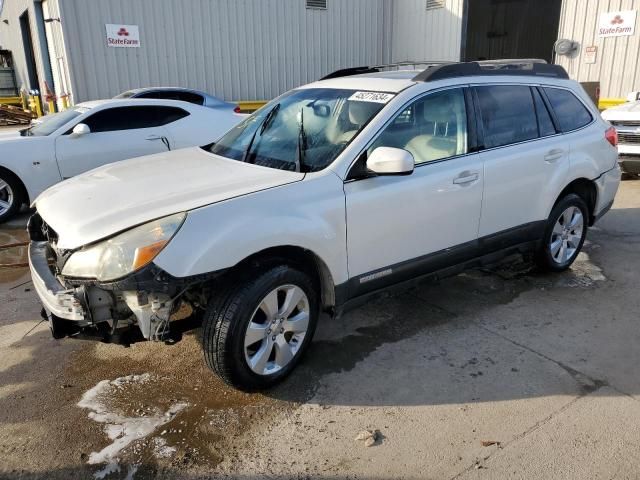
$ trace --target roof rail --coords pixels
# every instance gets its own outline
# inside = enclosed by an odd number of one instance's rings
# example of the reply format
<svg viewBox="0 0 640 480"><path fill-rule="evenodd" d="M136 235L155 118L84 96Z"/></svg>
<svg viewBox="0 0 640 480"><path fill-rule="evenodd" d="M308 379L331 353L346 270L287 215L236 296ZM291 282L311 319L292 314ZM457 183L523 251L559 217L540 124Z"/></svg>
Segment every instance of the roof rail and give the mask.
<svg viewBox="0 0 640 480"><path fill-rule="evenodd" d="M569 77L565 69L561 66L552 64L548 64L545 60L537 59L502 59L497 60L451 63L429 67L419 74L414 77L413 81L427 82L449 78L472 76L499 75L515 75L538 76L552 77L568 79Z"/></svg>
<svg viewBox="0 0 640 480"><path fill-rule="evenodd" d="M382 71L382 69L391 68L397 68L405 66L412 66L416 67L419 65L433 66L446 64L451 62L439 61L433 61L429 60L423 61L411 61L410 60L392 63L370 66L361 66L348 68L337 70L326 75L319 80L324 80L355 75L370 73L376 73Z"/></svg>

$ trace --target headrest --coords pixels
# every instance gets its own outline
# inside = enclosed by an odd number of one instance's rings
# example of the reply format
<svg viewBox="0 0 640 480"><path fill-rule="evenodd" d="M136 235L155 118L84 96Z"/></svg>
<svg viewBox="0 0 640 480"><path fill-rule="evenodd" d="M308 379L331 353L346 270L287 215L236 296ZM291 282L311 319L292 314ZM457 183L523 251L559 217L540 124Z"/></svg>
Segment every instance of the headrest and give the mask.
<svg viewBox="0 0 640 480"><path fill-rule="evenodd" d="M371 102L351 101L349 103L349 118L350 122L356 125L361 126L365 124L372 116L375 110L377 110L380 106L379 104Z"/></svg>
<svg viewBox="0 0 640 480"><path fill-rule="evenodd" d="M443 95L437 95L428 100L425 104L423 113L424 117L427 122L451 122L456 120L454 109L453 100L450 95L445 94Z"/></svg>

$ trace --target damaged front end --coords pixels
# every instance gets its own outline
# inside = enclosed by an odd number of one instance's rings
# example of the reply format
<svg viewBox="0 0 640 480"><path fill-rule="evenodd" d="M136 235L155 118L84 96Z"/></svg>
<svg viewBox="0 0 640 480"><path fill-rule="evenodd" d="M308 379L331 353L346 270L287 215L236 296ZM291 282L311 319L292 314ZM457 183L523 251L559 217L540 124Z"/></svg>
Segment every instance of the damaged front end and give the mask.
<svg viewBox="0 0 640 480"><path fill-rule="evenodd" d="M184 303L196 308L200 306L201 292L213 275L205 275L186 278L176 278L170 275L151 262L139 269L119 279L111 281L70 277L63 274L64 266L73 252L60 251L56 247L57 236L36 213L29 221L29 230L31 241L29 248L29 263L35 289L43 305L43 317L48 321L54 338L72 337L96 339L108 342L128 344L142 338L155 341L166 341L171 338L170 321Z"/></svg>

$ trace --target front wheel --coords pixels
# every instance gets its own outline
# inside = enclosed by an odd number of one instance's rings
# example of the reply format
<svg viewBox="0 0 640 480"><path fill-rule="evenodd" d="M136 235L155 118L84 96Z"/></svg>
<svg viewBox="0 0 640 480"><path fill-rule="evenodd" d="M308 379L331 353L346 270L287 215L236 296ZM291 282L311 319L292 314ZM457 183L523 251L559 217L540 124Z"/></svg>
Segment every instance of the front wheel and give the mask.
<svg viewBox="0 0 640 480"><path fill-rule="evenodd" d="M281 265L269 269L233 287L210 302L203 321L203 348L207 365L228 384L247 391L271 387L282 380L294 369L311 341L316 326L319 309L314 283L308 275L287 265Z"/></svg>
<svg viewBox="0 0 640 480"><path fill-rule="evenodd" d="M558 272L568 269L575 260L583 245L587 231L588 208L583 199L575 194L569 194L561 199L553 209L548 219L542 243L536 257L538 265L545 270Z"/></svg>
<svg viewBox="0 0 640 480"><path fill-rule="evenodd" d="M20 185L18 179L12 174L4 170L0 169L0 223L8 220L14 216L20 208L23 202Z"/></svg>

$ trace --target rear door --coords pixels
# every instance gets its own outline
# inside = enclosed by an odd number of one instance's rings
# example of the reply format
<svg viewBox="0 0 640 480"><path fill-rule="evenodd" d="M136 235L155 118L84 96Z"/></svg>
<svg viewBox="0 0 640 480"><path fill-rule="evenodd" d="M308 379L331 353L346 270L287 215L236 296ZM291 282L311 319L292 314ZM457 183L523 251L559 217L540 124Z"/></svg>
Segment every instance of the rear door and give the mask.
<svg viewBox="0 0 640 480"><path fill-rule="evenodd" d="M490 250L492 246L498 248L534 239L541 234L542 222L547 218L550 199L561 190L569 171L569 146L554 122L546 101L536 87L524 85L483 85L474 87L482 148L480 155L483 161L485 182L479 233L480 238L493 237L497 242L487 244Z"/></svg>
<svg viewBox="0 0 640 480"><path fill-rule="evenodd" d="M103 109L82 120L90 127L91 133L77 137L71 135L71 130L56 139L56 156L63 178L68 178L106 164L126 159L168 151L171 143L170 135L164 125L180 118L188 114L183 110L175 107L157 106L129 106Z"/></svg>

